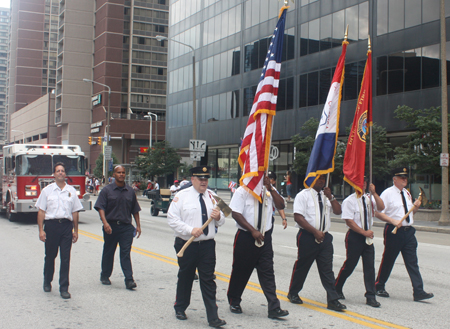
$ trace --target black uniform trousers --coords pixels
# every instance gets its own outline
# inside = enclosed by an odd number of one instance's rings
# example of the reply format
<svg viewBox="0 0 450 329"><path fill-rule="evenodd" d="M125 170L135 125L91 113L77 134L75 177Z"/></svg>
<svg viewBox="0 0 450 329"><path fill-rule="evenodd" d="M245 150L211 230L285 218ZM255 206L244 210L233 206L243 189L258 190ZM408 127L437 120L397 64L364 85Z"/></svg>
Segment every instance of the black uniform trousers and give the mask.
<svg viewBox="0 0 450 329"><path fill-rule="evenodd" d="M183 257L178 257L178 262L179 266L177 287L176 296L176 301L174 306L175 312L180 311L184 312L189 306L194 278L196 269L198 269L199 277L199 283L207 315L207 320L211 321L218 318L218 307L216 304L216 291L217 287L214 278L214 273L216 261L215 248L215 239L200 241L195 241L190 244L185 251ZM174 247L177 253L181 250L186 241L176 237Z"/></svg>
<svg viewBox="0 0 450 329"><path fill-rule="evenodd" d="M44 283L51 283L53 279L55 263L55 259L58 254L58 248L60 251L60 268L59 279L60 291L63 292L68 291L69 281L70 253L71 252L73 233L72 235L73 226L73 222L69 220L65 220L61 222L54 220L45 220L44 229L46 234L45 249L44 272Z"/></svg>
<svg viewBox="0 0 450 329"><path fill-rule="evenodd" d="M250 232L239 229L235 236L233 252L233 262L232 269L227 296L230 305L240 305L243 292L254 269L256 268L258 277L261 287L268 302L268 310L270 311L280 307L280 302L276 294L276 288L273 264L272 229L266 232L264 236L264 245L260 247L255 246L255 240Z"/></svg>
<svg viewBox="0 0 450 329"><path fill-rule="evenodd" d="M133 274L131 260L131 250L135 229L133 225L121 222L118 225L117 221L109 222L113 233L108 234L103 230L104 243L102 259L102 264L101 262L102 269L101 276L107 278L111 276L113 269L115 251L118 243L120 247L120 261L122 270L126 281L129 280L133 280Z"/></svg>
<svg viewBox="0 0 450 329"><path fill-rule="evenodd" d="M359 261L360 256L362 258L364 279L365 286L366 290L365 297L375 298L375 278L374 259L375 253L373 244L370 245L366 244L366 237L351 230L349 230L346 235L345 241L346 251L346 259L336 279L335 287L337 292L341 293L344 285L348 277L351 275Z"/></svg>
<svg viewBox="0 0 450 329"><path fill-rule="evenodd" d="M385 248L375 284L377 290L384 289L387 281L393 268L395 261L399 253L401 252L408 273L412 283L414 295L419 295L424 292L423 287L423 281L419 270L417 254L417 248L418 244L415 235L415 228L411 226L404 226L397 230L396 234L391 233L395 226L387 223L384 230L384 240Z"/></svg>
<svg viewBox="0 0 450 329"><path fill-rule="evenodd" d="M333 238L331 234L325 232L325 237L322 243L316 243L314 235L303 229L300 229L297 236L298 258L294 265L289 290L290 295L297 295L302 289L308 273L314 261L316 262L321 282L327 293L327 301L337 300L339 297L335 288L335 279L333 269L333 255L334 251L332 242Z"/></svg>

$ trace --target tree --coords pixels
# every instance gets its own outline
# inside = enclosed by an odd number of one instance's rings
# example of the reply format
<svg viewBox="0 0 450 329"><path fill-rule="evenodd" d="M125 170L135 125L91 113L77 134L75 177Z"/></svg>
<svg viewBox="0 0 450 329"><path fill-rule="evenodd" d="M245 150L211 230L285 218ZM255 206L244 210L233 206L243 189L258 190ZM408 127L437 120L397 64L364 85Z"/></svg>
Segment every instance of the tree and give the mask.
<svg viewBox="0 0 450 329"><path fill-rule="evenodd" d="M194 167L192 166L194 165L190 164L188 166L187 162L183 162L178 168L178 176L181 177L189 177L190 175L190 169Z"/></svg>
<svg viewBox="0 0 450 329"><path fill-rule="evenodd" d="M175 172L180 165L181 157L174 148L170 147L170 142L165 141L155 143L151 149L144 155L136 158L136 165L142 172L145 177L158 176L162 176L166 174L171 174Z"/></svg>
<svg viewBox="0 0 450 329"><path fill-rule="evenodd" d="M306 172L312 148L314 144L316 131L319 124L319 120L312 117L305 122L301 128L302 131L305 131L306 136L303 137L298 134L292 137L292 141L296 149L295 158L292 169L298 174L305 174Z"/></svg>
<svg viewBox="0 0 450 329"><path fill-rule="evenodd" d="M433 174L439 177L441 176L440 157L442 150L441 144L442 132L441 113L440 108L419 109L415 110L407 106L403 105L398 107L394 112L397 118L407 123L406 128L416 129L408 137L410 141L402 147L396 147L394 158L390 163L391 168L413 165L417 174Z"/></svg>
<svg viewBox="0 0 450 329"><path fill-rule="evenodd" d="M103 153L100 153L95 163L96 165L93 172L95 176L96 177L101 178L103 175ZM120 163L114 153L112 153L113 165L116 164ZM108 173L108 177L111 177L113 173L113 171L109 171Z"/></svg>

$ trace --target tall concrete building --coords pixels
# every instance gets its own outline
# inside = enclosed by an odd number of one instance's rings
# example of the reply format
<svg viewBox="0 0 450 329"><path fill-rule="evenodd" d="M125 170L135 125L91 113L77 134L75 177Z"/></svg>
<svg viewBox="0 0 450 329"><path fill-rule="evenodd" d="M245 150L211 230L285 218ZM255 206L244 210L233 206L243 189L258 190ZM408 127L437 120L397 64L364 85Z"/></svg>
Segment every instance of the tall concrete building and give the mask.
<svg viewBox="0 0 450 329"><path fill-rule="evenodd" d="M113 152L121 163L130 163L150 142L150 123L152 123L152 143L164 139L165 130L167 46L165 42L157 41L155 37L160 34L166 36L168 32L168 4L163 0L140 1L108 0L17 0L12 3L8 91L8 110L11 114L20 110L25 106L23 113L11 116L17 130L24 130L26 142L51 142L80 145L89 159L89 170L94 170L96 160L103 149L97 139L106 135L107 112L110 112L110 144L113 148ZM33 129L25 120L32 109L39 109L40 123L44 122L43 115L48 118L48 125ZM48 114L44 113L46 99L48 103ZM14 134L16 142L20 141L19 134ZM90 136L93 142L91 146L87 141ZM48 93L54 96L41 98ZM39 104L27 105L37 100Z"/></svg>
<svg viewBox="0 0 450 329"><path fill-rule="evenodd" d="M94 79L93 90L92 135L94 140L105 135L105 126L103 122L108 106L108 88L99 84L107 85L111 90L110 144L113 148L113 152L122 163L132 163L143 148L149 146L150 123L152 123L152 143L163 140L165 135L166 88L167 72L167 43L155 40L157 35L168 36L168 3L164 0L129 1L119 0L112 1L104 0L96 0L95 19ZM100 145L93 145L92 150L92 158L96 159L101 150Z"/></svg>
<svg viewBox="0 0 450 329"><path fill-rule="evenodd" d="M349 24L349 31L340 119L340 133L346 142L345 128L352 124L367 53L369 34L372 42L373 72L373 121L387 129L389 141L394 147L406 142L411 129L394 117L394 111L398 105L407 105L416 109L440 106L439 52L440 46L439 14L440 0L299 0L294 3L289 1L290 8L287 14L283 54L276 116L274 120L273 143L279 150L279 157L270 163L271 169L277 173L279 185L287 170L292 168L294 157L293 135L306 133L300 128L311 117L320 118L331 82L333 72L339 58L346 25ZM171 0L170 6L169 38L191 45L195 50L197 75L197 138L207 141L209 146L206 162L213 168L210 187L227 188L230 180L237 181L239 176L237 158L241 138L244 132L268 47L268 40L276 25L278 13L284 1L262 0L202 0ZM169 41L169 69L167 138L176 148L188 148L187 140L192 136L192 69L192 55L188 48ZM450 1L446 0L446 25L450 24ZM302 186L300 177L294 183L296 191ZM447 61L450 56L447 49Z"/></svg>
<svg viewBox="0 0 450 329"><path fill-rule="evenodd" d="M7 115L6 114L6 103L7 61L8 46L9 24L9 15L10 11L9 8L0 8L0 151L6 140Z"/></svg>

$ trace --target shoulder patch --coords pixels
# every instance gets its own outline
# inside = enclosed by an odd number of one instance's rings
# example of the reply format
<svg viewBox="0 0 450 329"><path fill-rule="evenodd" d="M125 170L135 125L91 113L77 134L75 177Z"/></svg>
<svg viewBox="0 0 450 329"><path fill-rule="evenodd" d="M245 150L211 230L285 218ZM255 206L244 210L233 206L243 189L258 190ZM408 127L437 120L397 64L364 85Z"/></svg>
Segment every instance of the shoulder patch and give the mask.
<svg viewBox="0 0 450 329"><path fill-rule="evenodd" d="M173 197L175 198L171 201L174 202L176 203L179 199L177 198L179 197Z"/></svg>

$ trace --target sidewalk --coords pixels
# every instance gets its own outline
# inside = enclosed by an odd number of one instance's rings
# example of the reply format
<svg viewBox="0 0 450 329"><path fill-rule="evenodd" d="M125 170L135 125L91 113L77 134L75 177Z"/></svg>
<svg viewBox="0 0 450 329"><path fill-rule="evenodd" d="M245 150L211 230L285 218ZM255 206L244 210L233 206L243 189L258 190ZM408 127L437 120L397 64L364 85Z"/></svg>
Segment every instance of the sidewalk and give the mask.
<svg viewBox="0 0 450 329"><path fill-rule="evenodd" d="M438 233L443 233L450 234L450 226L440 226L438 222L432 221L418 221L414 220L414 226L417 231L422 231ZM217 193L219 197L223 199L226 204L229 204L231 199L231 192L224 190L218 190ZM284 210L287 217L294 218L293 209L293 201L289 201L291 202L287 202L287 206ZM373 226L380 227L384 227L385 223L376 218L374 218ZM331 218L332 222L342 222L342 219L338 216L332 214ZM152 201L146 198L148 197L138 196L138 200L141 202L149 202ZM278 212L276 216L279 217Z"/></svg>

